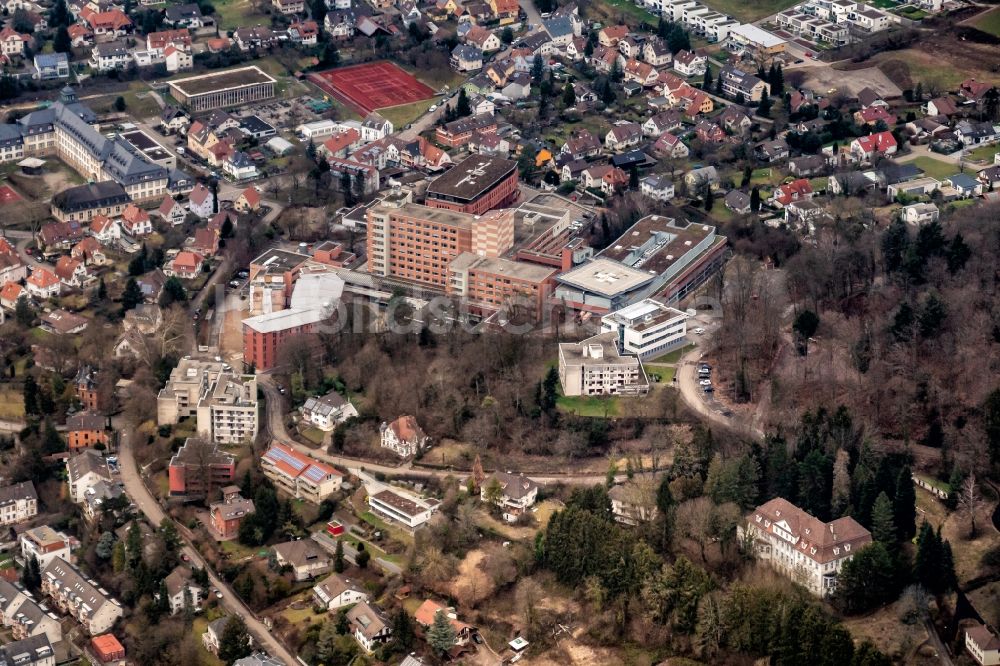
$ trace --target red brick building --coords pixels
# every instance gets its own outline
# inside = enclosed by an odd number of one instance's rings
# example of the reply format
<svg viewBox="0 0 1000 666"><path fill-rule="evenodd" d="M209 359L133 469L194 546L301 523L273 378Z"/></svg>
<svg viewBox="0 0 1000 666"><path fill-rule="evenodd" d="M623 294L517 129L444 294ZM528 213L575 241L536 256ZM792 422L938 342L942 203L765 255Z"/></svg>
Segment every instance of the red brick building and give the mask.
<svg viewBox="0 0 1000 666"><path fill-rule="evenodd" d="M474 155L467 158L434 180L427 189L426 206L480 215L490 210L508 206L516 201L519 197L517 165L514 161L478 155Z"/></svg>
<svg viewBox="0 0 1000 666"><path fill-rule="evenodd" d="M106 418L98 414L87 412L81 412L67 419L67 436L70 453L86 448L92 448L99 444L110 449L111 438L107 428Z"/></svg>
<svg viewBox="0 0 1000 666"><path fill-rule="evenodd" d="M231 539L237 537L242 520L247 516L255 512L254 502L238 495L227 497L225 501L218 503L213 503L210 507L210 516L213 528L222 539Z"/></svg>
<svg viewBox="0 0 1000 666"><path fill-rule="evenodd" d="M482 315L501 310L512 312L517 309L525 310L528 317L536 321L542 318L545 304L554 287L558 271L554 268L531 263L512 261L508 259L483 257L472 253L465 253L454 260L449 267L450 277L447 293L467 298L471 307Z"/></svg>
<svg viewBox="0 0 1000 666"><path fill-rule="evenodd" d="M92 370L90 366L85 366L80 369L75 380L76 392L77 396L85 410L96 411L99 403L97 386L96 372Z"/></svg>
<svg viewBox="0 0 1000 666"><path fill-rule="evenodd" d="M219 450L215 444L196 438L188 438L171 459L168 470L170 496L187 495L207 495L215 488L220 488L233 482L236 464L235 457Z"/></svg>
<svg viewBox="0 0 1000 666"><path fill-rule="evenodd" d="M327 315L318 309L302 310L293 308L249 318L243 321L243 357L246 368L252 366L257 370L268 370L279 364L282 344L288 339L313 332L316 326Z"/></svg>
<svg viewBox="0 0 1000 666"><path fill-rule="evenodd" d="M91 639L91 645L94 655L103 663L125 660L125 649L113 634L102 634Z"/></svg>

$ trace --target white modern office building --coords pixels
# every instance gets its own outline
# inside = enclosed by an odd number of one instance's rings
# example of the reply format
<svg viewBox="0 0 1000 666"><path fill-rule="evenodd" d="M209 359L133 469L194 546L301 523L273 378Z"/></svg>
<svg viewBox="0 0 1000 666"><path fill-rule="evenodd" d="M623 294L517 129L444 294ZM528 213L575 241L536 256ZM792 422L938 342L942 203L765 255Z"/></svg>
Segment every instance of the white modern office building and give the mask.
<svg viewBox="0 0 1000 666"><path fill-rule="evenodd" d="M681 311L666 305L654 299L646 299L606 315L601 320L603 333L614 332L617 337L618 352L625 354L634 354L643 360L655 357L683 345L686 339L686 322L688 315Z"/></svg>

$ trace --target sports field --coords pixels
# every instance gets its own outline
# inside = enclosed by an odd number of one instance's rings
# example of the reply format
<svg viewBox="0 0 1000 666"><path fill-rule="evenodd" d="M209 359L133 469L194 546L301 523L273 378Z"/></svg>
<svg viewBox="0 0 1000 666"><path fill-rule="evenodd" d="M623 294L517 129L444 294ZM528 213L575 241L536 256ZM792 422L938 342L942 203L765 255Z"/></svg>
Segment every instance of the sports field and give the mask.
<svg viewBox="0 0 1000 666"><path fill-rule="evenodd" d="M9 185L2 185L0 188L0 205L4 205L19 201L22 199Z"/></svg>
<svg viewBox="0 0 1000 666"><path fill-rule="evenodd" d="M376 109L408 104L428 99L434 96L435 91L389 61L382 61L327 70L309 75L309 80L334 97L365 115Z"/></svg>

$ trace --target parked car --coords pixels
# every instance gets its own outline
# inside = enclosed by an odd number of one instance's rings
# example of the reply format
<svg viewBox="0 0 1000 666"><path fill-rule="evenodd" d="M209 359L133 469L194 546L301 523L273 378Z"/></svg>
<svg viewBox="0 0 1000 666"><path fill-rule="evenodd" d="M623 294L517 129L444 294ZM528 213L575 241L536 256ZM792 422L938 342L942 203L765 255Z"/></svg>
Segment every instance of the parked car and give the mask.
<svg viewBox="0 0 1000 666"><path fill-rule="evenodd" d="M694 329L694 333L697 335L703 335L705 331L705 329L701 327L698 327Z"/></svg>
<svg viewBox="0 0 1000 666"><path fill-rule="evenodd" d="M712 384L711 380L709 379L703 379L698 383L702 386L711 386Z"/></svg>

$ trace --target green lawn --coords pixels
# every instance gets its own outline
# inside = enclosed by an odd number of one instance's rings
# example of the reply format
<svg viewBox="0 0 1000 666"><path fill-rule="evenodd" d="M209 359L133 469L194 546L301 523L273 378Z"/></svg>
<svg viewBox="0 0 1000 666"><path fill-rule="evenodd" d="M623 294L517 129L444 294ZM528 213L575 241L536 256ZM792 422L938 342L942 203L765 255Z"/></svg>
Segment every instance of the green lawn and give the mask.
<svg viewBox="0 0 1000 666"><path fill-rule="evenodd" d="M749 0L708 0L702 4L718 12L730 15L737 20L748 23L753 22L784 10L797 4L796 0Z"/></svg>
<svg viewBox="0 0 1000 666"><path fill-rule="evenodd" d="M408 104L380 109L377 112L392 123L396 131L402 130L406 125L411 123L427 112L430 106L436 103L437 97Z"/></svg>
<svg viewBox="0 0 1000 666"><path fill-rule="evenodd" d="M215 11L219 18L219 26L221 31L233 30L240 27L250 27L258 24L265 25L270 25L269 17L254 10L253 3L248 0L218 0L213 3Z"/></svg>
<svg viewBox="0 0 1000 666"><path fill-rule="evenodd" d="M926 17L929 13L922 9L909 5L891 10L894 13L911 20L917 21Z"/></svg>
<svg viewBox="0 0 1000 666"><path fill-rule="evenodd" d="M996 7L978 16L972 23L977 29L995 36L1000 37L1000 7Z"/></svg>
<svg viewBox="0 0 1000 666"><path fill-rule="evenodd" d="M652 26L657 26L659 18L647 10L637 5L630 0L603 0L603 3L616 12L620 12L629 16L639 22L644 22Z"/></svg>
<svg viewBox="0 0 1000 666"><path fill-rule="evenodd" d="M688 344L682 347L681 347L649 361L649 363L656 364L676 364L681 358L685 354L695 348L695 344Z"/></svg>
<svg viewBox="0 0 1000 666"><path fill-rule="evenodd" d="M126 102L128 114L141 118L159 117L161 109L154 97L150 93L147 85L140 81L134 81L129 84L129 90L122 95Z"/></svg>
<svg viewBox="0 0 1000 666"><path fill-rule="evenodd" d="M557 406L561 411L585 417L610 417L619 416L621 412L620 398L615 397L577 396L570 397L560 395L557 399Z"/></svg>
<svg viewBox="0 0 1000 666"><path fill-rule="evenodd" d="M652 375L659 375L661 384L670 384L673 380L676 374L676 370L675 366L663 365L646 364L645 368L647 373L650 377L650 381L652 381Z"/></svg>
<svg viewBox="0 0 1000 666"><path fill-rule="evenodd" d="M984 161L992 163L995 154L1000 150L1000 146L995 145L983 145L965 153L967 159L973 161Z"/></svg>
<svg viewBox="0 0 1000 666"><path fill-rule="evenodd" d="M370 511L367 511L358 516L363 520L378 529L385 530L388 526L385 522Z"/></svg>
<svg viewBox="0 0 1000 666"><path fill-rule="evenodd" d="M238 560L255 556L257 553L256 549L245 546L236 541L223 541L220 545L221 550L229 555L231 559Z"/></svg>
<svg viewBox="0 0 1000 666"><path fill-rule="evenodd" d="M925 175L939 180L955 174L959 171L957 165L930 157L926 156L921 156L916 158L912 161L914 165L924 171Z"/></svg>
<svg viewBox="0 0 1000 666"><path fill-rule="evenodd" d="M24 417L24 409L23 396L19 392L7 390L0 391L0 420L15 421L21 421Z"/></svg>
<svg viewBox="0 0 1000 666"><path fill-rule="evenodd" d="M320 445L324 442L325 433L318 428L312 427L301 429L300 434L311 443L316 445Z"/></svg>
<svg viewBox="0 0 1000 666"><path fill-rule="evenodd" d="M872 0L868 3L873 6L880 9L892 9L900 4L894 0Z"/></svg>

